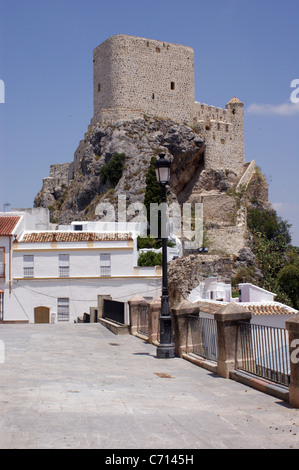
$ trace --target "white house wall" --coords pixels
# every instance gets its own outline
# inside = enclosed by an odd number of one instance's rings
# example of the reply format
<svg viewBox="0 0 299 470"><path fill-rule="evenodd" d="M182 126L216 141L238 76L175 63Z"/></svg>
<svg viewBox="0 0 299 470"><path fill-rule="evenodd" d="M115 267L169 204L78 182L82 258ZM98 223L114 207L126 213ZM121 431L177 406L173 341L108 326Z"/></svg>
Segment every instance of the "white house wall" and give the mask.
<svg viewBox="0 0 299 470"><path fill-rule="evenodd" d="M78 317L82 317L84 313L89 313L90 307L97 307L97 295L110 295L112 299L125 302L137 294L141 295L148 298L153 298L161 295L161 279L157 278L143 278L134 277L130 278L72 279L67 278L61 279L29 280L14 280L13 285L12 294L6 293L5 300L4 321L27 321L34 324L34 309L41 306L50 308L50 318L54 318L57 323L57 308L58 298L69 298L69 322L74 322Z"/></svg>
<svg viewBox="0 0 299 470"><path fill-rule="evenodd" d="M4 258L5 266L5 277L0 277L0 288L4 293L4 299L9 291L12 280L12 276L10 268L11 263L10 262L10 256L11 258L10 249L10 242L9 237L0 237L0 248L4 248L5 254Z"/></svg>
<svg viewBox="0 0 299 470"><path fill-rule="evenodd" d="M274 301L275 294L272 293L264 289L249 283L245 283L243 284L239 284L239 288L241 291L241 296L242 302L270 302Z"/></svg>
<svg viewBox="0 0 299 470"><path fill-rule="evenodd" d="M19 279L23 278L23 255L34 255L34 278L40 278L59 277L59 254L69 254L70 277L100 276L100 253L110 253L111 257L111 276L118 276L133 275L134 265L134 256L133 252L126 249L111 250L107 249L97 250L79 249L73 250L66 247L58 250L36 250L28 249L14 252L13 275L14 279Z"/></svg>

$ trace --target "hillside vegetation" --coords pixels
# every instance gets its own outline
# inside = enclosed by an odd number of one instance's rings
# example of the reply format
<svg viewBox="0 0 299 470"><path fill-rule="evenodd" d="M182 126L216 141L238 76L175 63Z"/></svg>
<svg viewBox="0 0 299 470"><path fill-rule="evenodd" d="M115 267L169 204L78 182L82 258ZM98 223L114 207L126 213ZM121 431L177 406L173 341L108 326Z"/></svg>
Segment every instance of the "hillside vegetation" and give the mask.
<svg viewBox="0 0 299 470"><path fill-rule="evenodd" d="M248 227L252 234L254 243L253 248L258 266L262 274L259 284L266 289L276 293L277 295L276 300L287 304L299 310L299 249L291 245L290 224L278 217L275 210L253 209L249 209L247 221Z"/></svg>

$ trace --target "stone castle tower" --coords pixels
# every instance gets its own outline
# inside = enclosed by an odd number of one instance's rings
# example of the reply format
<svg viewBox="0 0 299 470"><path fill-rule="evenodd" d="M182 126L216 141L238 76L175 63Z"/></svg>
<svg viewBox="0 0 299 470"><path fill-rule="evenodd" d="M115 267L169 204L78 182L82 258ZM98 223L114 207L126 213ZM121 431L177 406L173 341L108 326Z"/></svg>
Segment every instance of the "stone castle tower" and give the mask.
<svg viewBox="0 0 299 470"><path fill-rule="evenodd" d="M158 117L164 117L181 122L191 122L194 104L194 65L193 50L189 47L124 35L116 35L108 39L94 50L94 122L122 119L142 118L146 115Z"/></svg>
<svg viewBox="0 0 299 470"><path fill-rule="evenodd" d="M146 116L164 118L197 127L204 138L206 143L205 157L204 161L205 169L229 169L241 175L245 162L244 139L243 104L237 98L233 98L224 109L195 102L194 71L194 53L192 48L175 44L125 35L117 35L111 37L94 49L93 61L94 65L94 115L91 121L91 125L95 125L99 122L106 123L122 120L132 120Z"/></svg>

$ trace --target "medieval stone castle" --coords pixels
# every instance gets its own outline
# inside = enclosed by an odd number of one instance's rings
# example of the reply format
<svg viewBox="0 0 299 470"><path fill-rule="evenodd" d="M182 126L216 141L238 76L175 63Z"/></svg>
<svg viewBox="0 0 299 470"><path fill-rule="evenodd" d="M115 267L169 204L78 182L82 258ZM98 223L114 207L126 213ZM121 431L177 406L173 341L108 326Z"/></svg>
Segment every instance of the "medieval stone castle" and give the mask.
<svg viewBox="0 0 299 470"><path fill-rule="evenodd" d="M245 163L243 103L235 97L231 99L224 109L200 103L195 101L194 71L194 54L192 48L175 44L125 35L112 36L96 48L93 55L94 75L94 114L84 139L80 143L74 155L74 162L60 165L52 165L49 177L43 180L43 193L54 193L56 189L69 186L83 158L88 138L102 126L149 118L167 120L181 125L185 124L196 131L204 140L204 153L201 170L220 172L233 175L235 191L248 187L256 170L255 161ZM204 206L204 218L209 227L209 237L216 250L223 250L227 253L234 254L244 247L244 239L246 235L246 208L237 204L233 197L215 187L202 189L201 176L194 185L190 202L202 202ZM267 189L262 198L267 202Z"/></svg>

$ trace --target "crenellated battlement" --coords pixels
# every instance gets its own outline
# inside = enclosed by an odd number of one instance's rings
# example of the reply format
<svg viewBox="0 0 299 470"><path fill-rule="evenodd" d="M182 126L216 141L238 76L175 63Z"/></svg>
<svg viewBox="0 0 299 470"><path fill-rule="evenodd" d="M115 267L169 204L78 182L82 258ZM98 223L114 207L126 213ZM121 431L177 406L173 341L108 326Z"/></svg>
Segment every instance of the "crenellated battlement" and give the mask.
<svg viewBox="0 0 299 470"><path fill-rule="evenodd" d="M195 102L194 109L194 120L199 121L214 121L226 123L232 123L232 115L231 111L227 109L223 109L219 107L212 106L198 102Z"/></svg>

